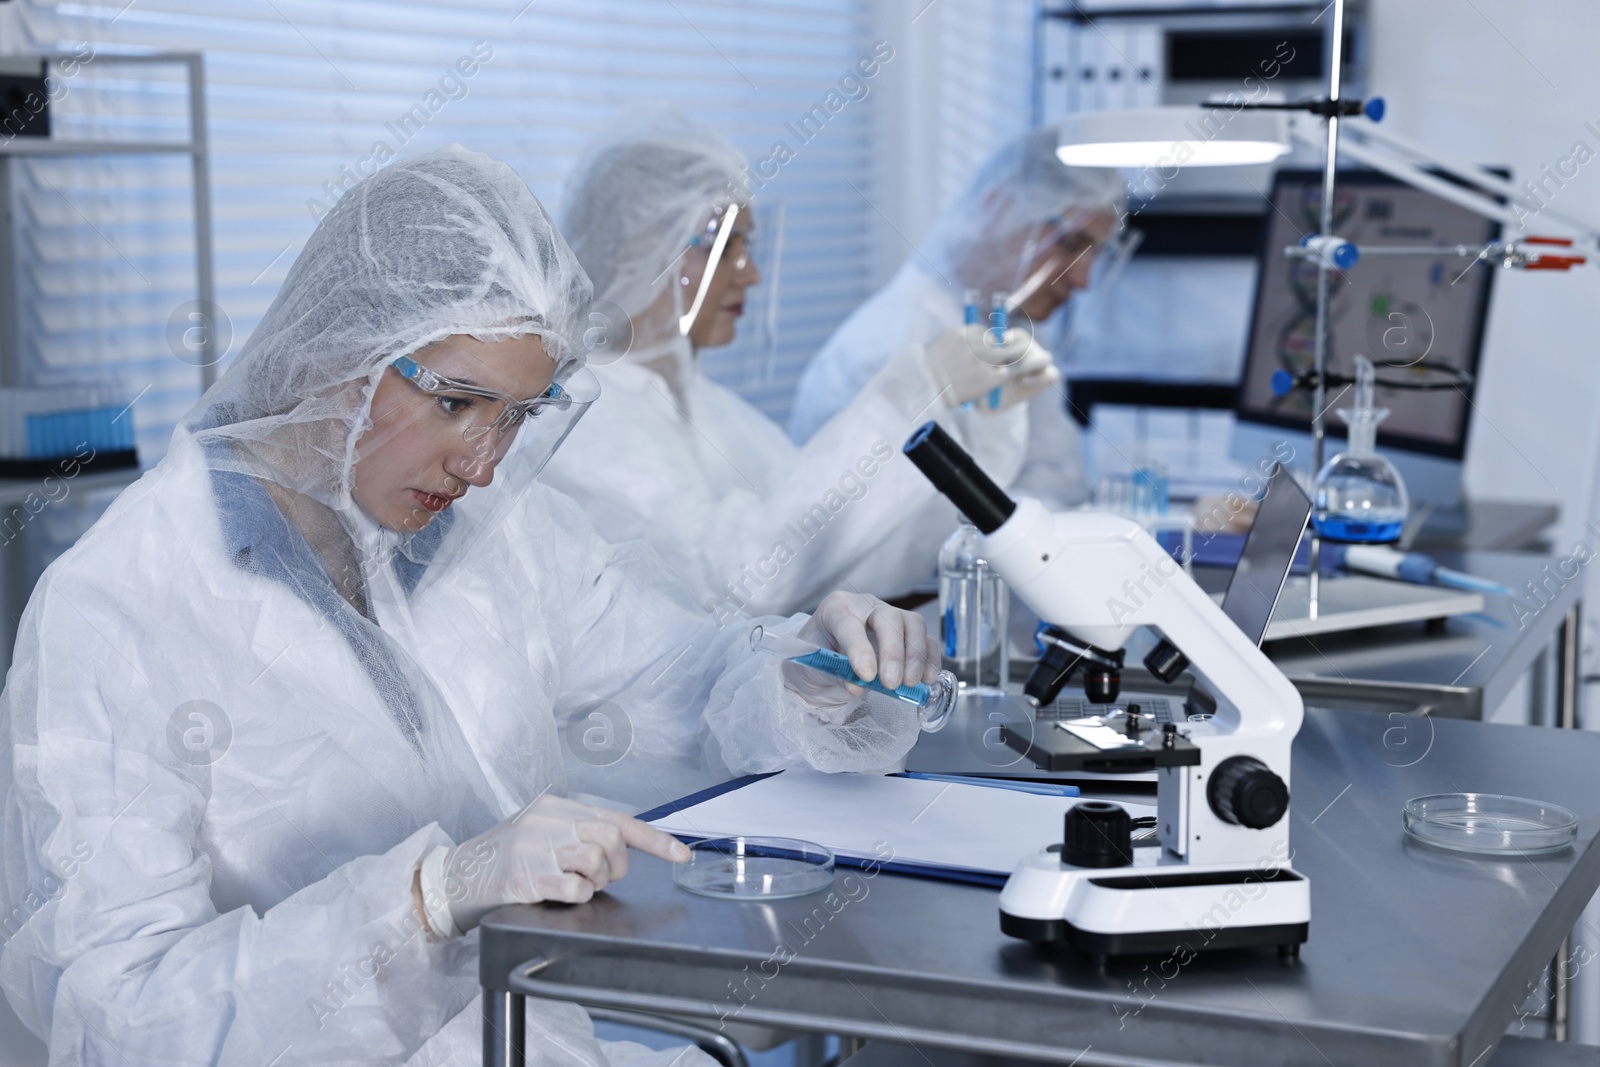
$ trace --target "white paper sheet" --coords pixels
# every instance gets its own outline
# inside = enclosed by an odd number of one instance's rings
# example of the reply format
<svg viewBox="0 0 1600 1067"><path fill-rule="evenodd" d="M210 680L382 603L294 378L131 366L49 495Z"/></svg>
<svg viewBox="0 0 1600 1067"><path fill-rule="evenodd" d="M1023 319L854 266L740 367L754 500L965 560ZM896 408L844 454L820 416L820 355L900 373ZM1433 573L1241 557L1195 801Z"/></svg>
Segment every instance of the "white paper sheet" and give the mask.
<svg viewBox="0 0 1600 1067"><path fill-rule="evenodd" d="M987 787L860 774L827 774L810 770L788 770L654 821L652 825L676 834L702 838L740 835L795 838L821 844L839 855L1008 875L1021 859L1062 838L1064 815L1078 800ZM1124 804L1134 817L1155 815L1155 806Z"/></svg>

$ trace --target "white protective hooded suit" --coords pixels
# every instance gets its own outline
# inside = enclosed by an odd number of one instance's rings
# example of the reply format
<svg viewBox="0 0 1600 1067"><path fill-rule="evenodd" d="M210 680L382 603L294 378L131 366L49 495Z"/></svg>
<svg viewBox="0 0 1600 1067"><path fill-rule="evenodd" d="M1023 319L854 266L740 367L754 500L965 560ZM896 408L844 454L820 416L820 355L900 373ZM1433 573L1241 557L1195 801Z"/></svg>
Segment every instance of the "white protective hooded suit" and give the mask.
<svg viewBox="0 0 1600 1067"><path fill-rule="evenodd" d="M956 511L901 454L900 447L917 426L935 416L996 476L1008 481L1020 469L1027 427L1023 407L998 412L948 411L917 347L882 358L803 448L794 447L781 427L733 392L708 378L677 323L686 303L676 264L714 213L733 203L746 204L747 166L741 154L717 134L668 108L632 110L590 147L567 182L560 228L595 284L596 306L625 314L632 323L632 346L625 355L590 359L605 392L549 466L545 479L581 503L601 534L612 541L643 537L677 570L702 602L722 610L789 612L810 609L825 592L841 586L892 598L932 577L941 543L958 522Z"/></svg>
<svg viewBox="0 0 1600 1067"><path fill-rule="evenodd" d="M807 763L826 769L883 767L915 739L914 710L893 700L819 713L782 686L776 660L748 652L749 619L720 627L688 600L648 548L605 543L568 499L532 481L538 449L507 457L490 487L475 489L417 534L379 529L352 504L352 456L386 363L448 334L488 341L537 333L568 382L590 285L541 206L507 166L451 148L394 165L349 191L320 223L243 352L175 432L167 458L122 494L97 524L46 572L28 604L0 712L0 786L6 786L0 984L24 1022L49 1042L52 1064L479 1063L476 932L446 942L423 933L411 899L413 872L428 851L484 832L545 791L585 790L643 808L729 774ZM651 1056L637 1045L601 1045L578 1007L529 1002L529 1062L584 1066ZM569 740L598 706L625 737L616 751L595 753ZM537 442L537 419L517 437Z"/></svg>
<svg viewBox="0 0 1600 1067"><path fill-rule="evenodd" d="M963 321L963 292L976 288L986 301L992 291L1012 291L1022 280L1017 269L1017 249L1026 245L1026 235L1074 210L1121 209L1125 191L1118 171L1064 166L1055 155L1057 131L1047 127L1019 136L1002 147L974 175L943 214L921 246L889 282L842 323L809 364L797 388L788 429L792 440L806 442L837 412L846 408L887 362L909 346L924 345ZM1026 461L1014 482L995 477L1019 494L1033 496L1054 507L1073 507L1088 498L1079 430L1066 414L1063 389L1048 389L1028 403Z"/></svg>

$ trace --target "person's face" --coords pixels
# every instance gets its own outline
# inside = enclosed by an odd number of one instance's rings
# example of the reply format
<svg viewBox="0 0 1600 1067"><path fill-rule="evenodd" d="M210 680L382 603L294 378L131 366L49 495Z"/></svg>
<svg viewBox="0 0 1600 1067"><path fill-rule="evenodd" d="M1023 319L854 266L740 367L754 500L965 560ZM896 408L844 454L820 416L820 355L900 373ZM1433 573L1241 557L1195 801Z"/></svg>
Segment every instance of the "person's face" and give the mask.
<svg viewBox="0 0 1600 1067"><path fill-rule="evenodd" d="M353 493L356 504L379 525L399 533L420 531L471 487L490 485L495 468L514 442L516 432L473 431L494 408L494 401L463 394L434 395L423 391L390 366L384 372L373 395L370 426L357 443ZM457 334L426 346L412 355L417 363L441 375L521 399L542 396L549 388L557 364L545 355L541 337L532 335L490 343Z"/></svg>
<svg viewBox="0 0 1600 1067"><path fill-rule="evenodd" d="M1070 230L1054 235L1055 226L1045 225L1034 238L1039 245L1023 272L1023 280L1031 279L1042 270L1044 280L1017 308L1035 322L1042 322L1067 301L1073 293L1088 286L1094 261L1099 250L1116 231L1116 215L1108 210L1089 215L1081 224Z"/></svg>
<svg viewBox="0 0 1600 1067"><path fill-rule="evenodd" d="M731 343L736 336L737 322L743 313L746 289L760 283L761 275L747 245L753 237L753 218L749 206L741 206L720 260L708 286L705 298L688 331L688 337L696 349L717 347ZM691 307L704 277L714 242L714 234L708 230L700 244L690 249L683 259L679 280L685 312Z"/></svg>

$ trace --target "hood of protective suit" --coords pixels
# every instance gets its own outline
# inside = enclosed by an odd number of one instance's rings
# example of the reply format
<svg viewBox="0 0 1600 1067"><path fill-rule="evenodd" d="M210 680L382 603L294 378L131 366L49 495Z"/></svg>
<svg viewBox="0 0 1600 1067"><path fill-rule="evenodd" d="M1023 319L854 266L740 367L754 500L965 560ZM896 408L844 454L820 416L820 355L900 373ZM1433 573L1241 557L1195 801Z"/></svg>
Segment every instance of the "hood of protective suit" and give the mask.
<svg viewBox="0 0 1600 1067"><path fill-rule="evenodd" d="M589 280L538 200L509 166L454 146L429 155L399 161L351 189L323 219L290 270L278 295L238 356L182 423L218 467L275 483L339 513L351 512L356 440L368 427L373 390L389 362L445 337L464 333L484 342L538 334L562 381L581 361L580 324L590 298Z"/></svg>
<svg viewBox="0 0 1600 1067"><path fill-rule="evenodd" d="M1056 157L1057 131L1051 126L1027 132L1005 144L979 168L942 214L919 248L920 259L954 289L974 288L983 293L1014 290L1021 281L1018 263L1034 231L1054 220L1066 219L1074 211L1119 210L1125 201L1125 187L1119 172L1113 169L1068 167Z"/></svg>
<svg viewBox="0 0 1600 1067"><path fill-rule="evenodd" d="M590 144L567 180L560 213L561 229L594 286L596 308L626 316L632 327L630 359L647 362L666 357L687 359L691 347L677 326L694 294L684 292L680 272L674 268L694 238L705 233L708 221L732 203L745 203L743 180L747 164L743 155L717 133L669 107L641 107L624 112L613 127Z"/></svg>

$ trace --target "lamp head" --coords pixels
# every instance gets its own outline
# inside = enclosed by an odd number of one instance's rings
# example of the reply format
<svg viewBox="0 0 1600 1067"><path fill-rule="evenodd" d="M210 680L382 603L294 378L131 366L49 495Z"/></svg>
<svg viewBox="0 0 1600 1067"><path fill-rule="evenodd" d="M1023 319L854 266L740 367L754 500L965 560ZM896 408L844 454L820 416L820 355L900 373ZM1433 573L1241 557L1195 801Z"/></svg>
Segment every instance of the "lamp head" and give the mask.
<svg viewBox="0 0 1600 1067"><path fill-rule="evenodd" d="M1067 166L1126 168L1145 167L1176 168L1196 166L1251 165L1271 162L1291 150L1286 118L1274 112L1174 106L1077 112L1064 118L1059 125L1057 156Z"/></svg>

